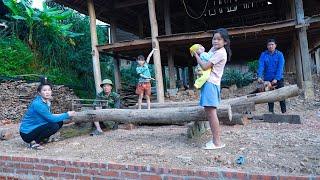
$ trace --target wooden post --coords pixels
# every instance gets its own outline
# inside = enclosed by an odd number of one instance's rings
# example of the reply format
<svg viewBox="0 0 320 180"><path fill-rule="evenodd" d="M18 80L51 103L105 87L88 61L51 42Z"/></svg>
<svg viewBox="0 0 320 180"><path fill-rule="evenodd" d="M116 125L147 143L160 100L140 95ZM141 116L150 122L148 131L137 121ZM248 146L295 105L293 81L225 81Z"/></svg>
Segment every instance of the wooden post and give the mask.
<svg viewBox="0 0 320 180"><path fill-rule="evenodd" d="M303 87L303 79L302 66L301 57L299 41L298 41L296 36L298 35L296 34L295 34L293 39L294 53L296 69L296 72L297 84L300 89L304 88Z"/></svg>
<svg viewBox="0 0 320 180"><path fill-rule="evenodd" d="M319 76L320 74L320 48L318 48L315 52L316 67L317 73Z"/></svg>
<svg viewBox="0 0 320 180"><path fill-rule="evenodd" d="M162 69L163 79L163 83L164 89L163 89L165 93L167 88L166 77L165 66L163 66Z"/></svg>
<svg viewBox="0 0 320 180"><path fill-rule="evenodd" d="M183 82L183 86L186 87L188 82L187 81L186 69L187 68L183 67L181 69L182 80Z"/></svg>
<svg viewBox="0 0 320 180"><path fill-rule="evenodd" d="M176 71L177 81L180 81L181 80L180 73L180 68L178 67L176 67Z"/></svg>
<svg viewBox="0 0 320 180"><path fill-rule="evenodd" d="M168 58L168 62L169 80L169 88L171 89L176 88L175 72L174 63L174 52L172 49L172 47L169 47L169 50L167 54ZM170 4L169 0L164 0L163 4L164 12L165 30L166 35L168 35L172 34L171 24L170 13Z"/></svg>
<svg viewBox="0 0 320 180"><path fill-rule="evenodd" d="M121 87L121 82L120 65L121 61L119 57L118 59L116 55L116 57L113 57L114 71L115 83L114 81L115 87L116 92L118 92ZM114 19L112 19L110 23L111 33L111 43L115 43L117 41L116 32L116 23Z"/></svg>
<svg viewBox="0 0 320 180"><path fill-rule="evenodd" d="M173 55L173 51L170 49L169 48L168 55L168 63L169 79L169 85L170 89L172 89L176 88L175 72L174 62Z"/></svg>
<svg viewBox="0 0 320 180"><path fill-rule="evenodd" d="M96 26L96 18L93 0L89 0L87 1L88 9L88 13L90 17L90 27L91 39L92 53L91 51L93 64L93 69L95 84L96 94L98 94L101 90L100 83L101 85L101 74L99 56L99 52L97 48L98 42Z"/></svg>
<svg viewBox="0 0 320 180"><path fill-rule="evenodd" d="M295 61L296 73L297 84L300 89L304 88L303 87L303 80L302 65L300 49L300 45L298 40L298 36L297 33L294 33L292 42L293 42L294 57ZM291 18L292 18L296 19L296 15L295 4L293 0L289 0L291 12Z"/></svg>
<svg viewBox="0 0 320 180"><path fill-rule="evenodd" d="M189 79L188 77L189 83L189 88L192 89L194 88L193 84L194 86L194 77L193 66L190 64L188 67L188 75Z"/></svg>
<svg viewBox="0 0 320 180"><path fill-rule="evenodd" d="M158 102L162 103L163 101L164 103L164 98L163 79L162 75L161 64L160 49L159 42L157 38L158 34L158 26L156 16L155 8L155 4L154 0L148 0L149 17L150 21L151 31L152 43L152 47L158 49L158 50L154 52L153 56L155 71L156 78L157 98Z"/></svg>
<svg viewBox="0 0 320 180"><path fill-rule="evenodd" d="M313 98L314 96L313 85L312 81L311 62L309 54L308 42L307 38L307 34L306 29L307 31L307 26L304 19L304 13L303 4L302 0L295 0L295 6L297 25L301 26L297 29L298 33L298 39L299 39L302 62L303 73L305 94L305 98Z"/></svg>

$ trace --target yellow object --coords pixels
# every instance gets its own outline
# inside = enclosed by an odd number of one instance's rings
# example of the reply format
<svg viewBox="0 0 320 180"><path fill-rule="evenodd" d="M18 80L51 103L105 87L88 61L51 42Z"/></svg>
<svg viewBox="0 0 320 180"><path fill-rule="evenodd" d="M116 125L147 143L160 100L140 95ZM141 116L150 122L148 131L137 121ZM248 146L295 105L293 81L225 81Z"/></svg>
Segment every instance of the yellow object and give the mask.
<svg viewBox="0 0 320 180"><path fill-rule="evenodd" d="M210 75L212 69L211 68L209 69L204 71L203 69L202 71L202 75L198 78L196 80L194 84L195 88L200 89L205 83L208 79L209 79Z"/></svg>
<svg viewBox="0 0 320 180"><path fill-rule="evenodd" d="M192 45L189 49L192 57L194 54L195 53L197 52L197 49L198 51L201 46L200 44L196 44Z"/></svg>

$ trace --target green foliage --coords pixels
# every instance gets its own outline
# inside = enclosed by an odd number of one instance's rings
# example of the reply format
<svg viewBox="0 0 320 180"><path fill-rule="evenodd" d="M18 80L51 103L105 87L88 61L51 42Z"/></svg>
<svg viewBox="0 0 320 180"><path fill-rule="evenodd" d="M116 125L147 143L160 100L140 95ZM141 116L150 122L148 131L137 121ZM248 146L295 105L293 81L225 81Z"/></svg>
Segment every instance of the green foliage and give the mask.
<svg viewBox="0 0 320 180"><path fill-rule="evenodd" d="M34 74L45 75L55 84L64 84L73 87L77 94L83 98L91 98L95 97L95 87L93 75L93 71L91 50L90 27L89 18L78 13L72 10L69 10L60 5L50 2L50 7L44 6L44 11L41 12L37 10L27 8L13 0L4 0L11 8L7 6L11 11L10 29L11 33L0 34L0 62L5 62L0 65L0 75L6 75L11 76L23 74ZM100 54L102 78L113 78L113 66L110 58ZM98 42L101 44L107 42L106 27L101 26L97 26ZM32 46L29 41L30 37L29 26L25 20L32 14L40 19L34 18L32 26ZM11 17L15 14L19 15L24 18L18 21L19 17ZM12 48L6 48L10 45ZM26 0L22 3L28 2Z"/></svg>
<svg viewBox="0 0 320 180"><path fill-rule="evenodd" d="M28 42L31 47L33 46L33 40L34 30L35 26L40 26L45 29L52 32L57 36L75 37L83 34L80 33L75 33L70 31L72 24L70 23L61 23L72 15L71 11L66 9L64 10L60 10L56 7L48 7L44 2L43 6L43 10L41 11L32 8L28 0L20 0L19 2L16 0L3 0L4 5L8 8L11 12L9 16L13 19L24 22L28 28Z"/></svg>
<svg viewBox="0 0 320 180"><path fill-rule="evenodd" d="M121 71L121 78L123 83L127 85L133 85L133 86L137 84L139 76L138 78L138 76L136 72L137 63L134 62L130 67L131 68L124 69L126 68L122 68Z"/></svg>
<svg viewBox="0 0 320 180"><path fill-rule="evenodd" d="M242 87L250 84L253 80L253 73L249 72L241 72L240 70L233 68L230 68L226 69L223 75L222 80L222 86L230 86L235 84L238 87Z"/></svg>
<svg viewBox="0 0 320 180"><path fill-rule="evenodd" d="M254 61L250 61L247 63L248 69L249 67L249 72L256 73L258 68L258 62L259 64L258 60L252 60Z"/></svg>
<svg viewBox="0 0 320 180"><path fill-rule="evenodd" d="M0 39L0 74L2 75L9 76L13 76L23 74L35 73L33 69L34 65L34 55L30 48L23 42L17 38L13 37L6 37Z"/></svg>

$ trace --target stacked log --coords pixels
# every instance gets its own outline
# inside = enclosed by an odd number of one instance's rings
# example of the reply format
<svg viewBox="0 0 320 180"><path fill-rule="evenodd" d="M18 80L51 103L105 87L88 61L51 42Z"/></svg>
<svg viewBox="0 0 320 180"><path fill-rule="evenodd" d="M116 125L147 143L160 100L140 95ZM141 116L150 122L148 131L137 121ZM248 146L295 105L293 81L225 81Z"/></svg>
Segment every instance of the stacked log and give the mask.
<svg viewBox="0 0 320 180"><path fill-rule="evenodd" d="M0 116L0 121L8 120L14 122L19 122L22 117L27 109L28 106L33 99L37 94L37 88L40 83L27 83L24 81L9 81L0 83L0 102L1 100L0 107L1 111ZM76 99L77 97L72 90L67 87L59 85L61 86L54 86L53 88L52 113L60 113L68 111L72 109L72 99Z"/></svg>
<svg viewBox="0 0 320 180"><path fill-rule="evenodd" d="M123 107L127 107L136 105L138 101L138 96L135 92L136 88L136 86L130 85L122 85L123 88L118 91L118 92L120 95L121 99L121 103ZM151 96L151 101L156 101L156 97L153 93Z"/></svg>

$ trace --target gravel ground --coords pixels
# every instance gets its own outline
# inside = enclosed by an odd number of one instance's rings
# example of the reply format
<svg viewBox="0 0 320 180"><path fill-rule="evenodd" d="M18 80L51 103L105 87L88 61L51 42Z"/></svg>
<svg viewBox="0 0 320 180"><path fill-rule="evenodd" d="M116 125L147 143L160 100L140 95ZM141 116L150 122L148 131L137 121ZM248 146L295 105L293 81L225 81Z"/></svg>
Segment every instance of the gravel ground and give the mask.
<svg viewBox="0 0 320 180"><path fill-rule="evenodd" d="M45 150L39 151L28 149L19 137L13 139L8 141L1 141L0 154L17 155L35 157L45 157L61 159L78 160L101 162L112 161L112 162L170 167L193 169L206 169L214 167L224 167L253 172L266 172L284 174L295 174L299 175L308 174L320 175L320 119L314 111L305 111L300 113L304 123L297 125L284 123L280 124L274 124L255 121L245 126L222 126L222 140L227 144L224 149L208 151L201 148L210 137L210 133L208 133L200 139L188 139L186 135L187 128L184 126L173 126L151 127L144 126L131 130L120 129L106 132L103 136L94 137L84 136L69 139L45 145ZM245 156L245 163L242 165L236 165L235 160L240 156ZM259 106L258 109L266 109L265 106Z"/></svg>
<svg viewBox="0 0 320 180"><path fill-rule="evenodd" d="M292 98L287 101L289 114L299 114L302 120L302 124L273 123L266 123L254 120L247 125L243 126L238 125L234 126L222 126L222 139L226 146L224 149L207 151L200 148L212 137L210 132L199 139L188 139L186 134L187 130L187 126L141 126L132 130L127 130L121 129L105 132L104 136L92 137L87 135L68 139L58 142L45 145L45 150L39 151L28 149L19 137L6 141L0 141L0 154L61 159L100 162L105 162L109 161L121 163L148 165L160 167L168 167L192 169L231 168L248 172L299 175L320 175L320 96L319 84L316 84L316 99L306 101L299 97ZM267 112L267 104L257 105L255 114L262 114ZM236 164L236 159L240 156L245 156L245 163L241 165ZM275 109L279 112L279 103L276 103Z"/></svg>

